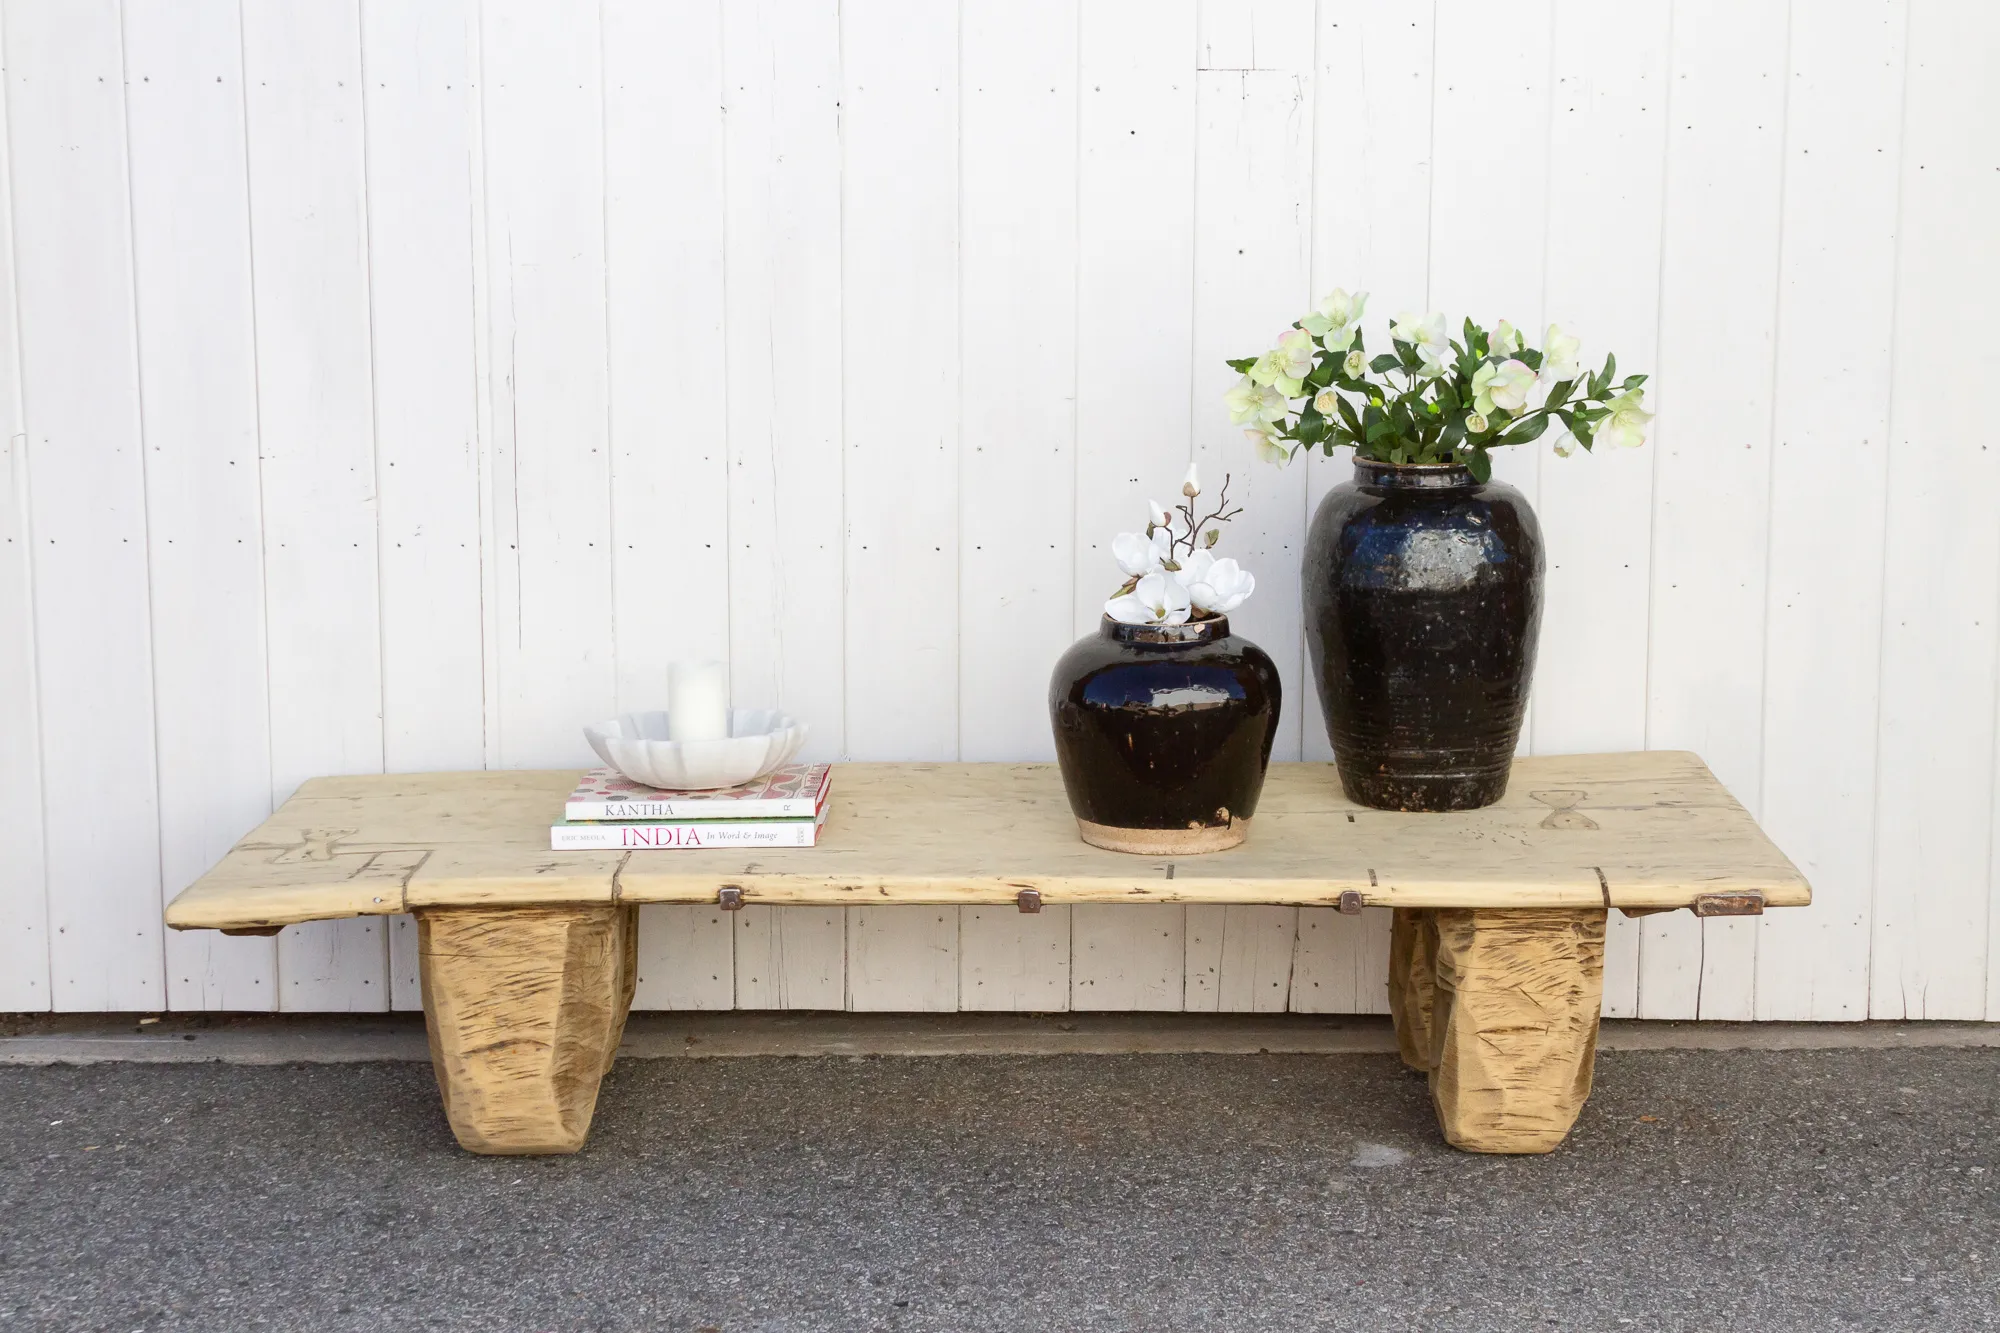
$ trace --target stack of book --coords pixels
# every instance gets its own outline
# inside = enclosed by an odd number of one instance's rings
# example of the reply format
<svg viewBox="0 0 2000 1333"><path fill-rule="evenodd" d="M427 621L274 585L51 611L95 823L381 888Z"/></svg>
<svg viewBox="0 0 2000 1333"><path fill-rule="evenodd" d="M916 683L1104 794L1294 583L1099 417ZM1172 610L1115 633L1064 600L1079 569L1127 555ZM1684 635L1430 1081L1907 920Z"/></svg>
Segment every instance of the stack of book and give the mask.
<svg viewBox="0 0 2000 1333"><path fill-rule="evenodd" d="M745 786L722 791L674 792L645 787L608 768L588 771L566 801L564 819L550 828L552 850L699 849L721 847L811 847L825 819L831 775L829 764L787 765Z"/></svg>

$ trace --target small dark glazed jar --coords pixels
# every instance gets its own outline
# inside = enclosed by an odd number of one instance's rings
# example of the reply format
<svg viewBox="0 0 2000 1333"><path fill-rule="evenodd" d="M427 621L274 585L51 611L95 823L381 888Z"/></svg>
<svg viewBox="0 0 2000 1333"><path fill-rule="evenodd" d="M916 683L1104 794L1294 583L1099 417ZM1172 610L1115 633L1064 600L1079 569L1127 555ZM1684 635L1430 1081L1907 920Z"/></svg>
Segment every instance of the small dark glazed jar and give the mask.
<svg viewBox="0 0 2000 1333"><path fill-rule="evenodd" d="M1537 520L1522 494L1501 482L1478 483L1462 465L1385 465L1356 459L1353 479L1333 489L1320 504L1308 532L1302 571L1306 637L1342 784L1350 799L1373 808L1434 811L1471 809L1492 804L1505 793L1531 681L1542 608L1543 552Z"/></svg>
<svg viewBox="0 0 2000 1333"><path fill-rule="evenodd" d="M1270 658L1254 643L1230 634L1227 617L1167 626L1123 624L1105 616L1097 633L1079 640L1058 660L1049 695L1056 750L1070 803L1084 841L1113 850L1148 855L1187 855L1235 847L1246 838L1268 766L1281 704L1280 678Z"/></svg>

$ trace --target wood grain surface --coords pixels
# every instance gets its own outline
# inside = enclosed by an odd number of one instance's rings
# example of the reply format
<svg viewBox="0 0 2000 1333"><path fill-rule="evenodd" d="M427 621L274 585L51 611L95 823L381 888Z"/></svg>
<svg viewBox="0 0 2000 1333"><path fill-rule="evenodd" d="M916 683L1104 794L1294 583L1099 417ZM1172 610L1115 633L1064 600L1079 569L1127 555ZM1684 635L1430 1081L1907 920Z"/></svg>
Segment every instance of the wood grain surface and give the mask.
<svg viewBox="0 0 2000 1333"><path fill-rule="evenodd" d="M418 912L423 994L432 1058L447 1116L460 1145L484 1155L574 1153L587 1137L601 1079L616 1054L634 991L637 935L633 907L509 909L437 909Z"/></svg>
<svg viewBox="0 0 2000 1333"><path fill-rule="evenodd" d="M730 884L753 904L1011 904L1023 888L1038 889L1047 903L1252 903L1329 906L1351 889L1366 905L1412 907L1681 907L1718 890L1758 890L1772 907L1808 903L1809 886L1695 755L1675 751L1519 759L1507 797L1485 810L1440 815L1365 810L1344 800L1330 765L1274 764L1249 842L1213 855L1169 859L1137 857L1091 847L1080 841L1054 766L1030 764L840 765L820 846L797 850L551 853L546 833L577 773L571 770L326 778L313 781L169 907L168 923L179 928L253 926L432 907L713 901Z"/></svg>
<svg viewBox="0 0 2000 1333"><path fill-rule="evenodd" d="M1601 1004L1606 915L1604 911L1445 909L1429 912L1433 942L1430 1086L1441 1129L1451 1145L1470 1151L1497 1153L1546 1153L1561 1144L1590 1093ZM1409 958L1421 964L1421 950L1413 948Z"/></svg>

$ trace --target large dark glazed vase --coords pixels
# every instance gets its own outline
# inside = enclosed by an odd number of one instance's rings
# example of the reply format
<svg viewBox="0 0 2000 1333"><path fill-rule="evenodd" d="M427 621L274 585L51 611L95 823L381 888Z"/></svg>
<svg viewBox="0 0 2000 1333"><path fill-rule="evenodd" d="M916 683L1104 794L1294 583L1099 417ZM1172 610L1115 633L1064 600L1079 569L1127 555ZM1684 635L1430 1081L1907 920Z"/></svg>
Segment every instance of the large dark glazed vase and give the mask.
<svg viewBox="0 0 2000 1333"><path fill-rule="evenodd" d="M1467 469L1453 465L1392 465L1356 460L1354 478L1333 489L1319 505L1307 537L1303 567L1304 628L1341 780L1350 800L1379 809L1442 811L1482 807L1500 799L1506 786L1529 692L1542 608L1543 552L1538 524L1523 495L1505 483L1477 483Z"/></svg>
<svg viewBox="0 0 2000 1333"><path fill-rule="evenodd" d="M1269 763L1281 701L1279 675L1270 658L1251 641L1231 635L1226 617L1168 627L1127 625L1105 617L1097 633L1079 640L1059 660L1051 681L1049 698L1057 755L1070 803L1084 841L1113 850L1150 855L1182 855L1215 851L1238 845L1247 835Z"/></svg>

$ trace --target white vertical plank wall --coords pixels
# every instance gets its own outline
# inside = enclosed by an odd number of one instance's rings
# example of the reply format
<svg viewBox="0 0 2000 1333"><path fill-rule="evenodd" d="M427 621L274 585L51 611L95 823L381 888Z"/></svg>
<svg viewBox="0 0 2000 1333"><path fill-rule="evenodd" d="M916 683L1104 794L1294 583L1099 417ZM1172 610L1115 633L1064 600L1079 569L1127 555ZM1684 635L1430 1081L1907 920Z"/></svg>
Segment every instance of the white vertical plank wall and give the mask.
<svg viewBox="0 0 2000 1333"><path fill-rule="evenodd" d="M1981 348L1999 293L2000 17L1972 0L1535 0L1500 11L1465 0L561 0L76 0L0 0L0 1010L380 1009L417 1003L409 921L324 923L258 941L163 932L160 904L314 773L582 764L581 723L658 702L671 660L727 658L739 703L781 705L810 723L816 759L1046 760L1046 678L1117 580L1108 545L1196 464L1247 508L1228 537L1260 588L1234 619L1279 662L1286 697L1277 757L1330 758L1300 631L1298 551L1345 457L1260 466L1220 409L1225 357L1252 353L1333 286L1370 292L1369 337L1405 308L1563 328L1653 379L1657 427L1646 449L1557 459L1545 442L1500 464L1537 506L1549 552L1547 612L1524 752L1696 749L1815 882L1816 906L1756 921L1614 921L1605 1011L1643 1017L2000 1019L2000 533ZM1164 907L1048 909L648 909L641 923L642 1008L1382 1010L1387 913Z"/></svg>

